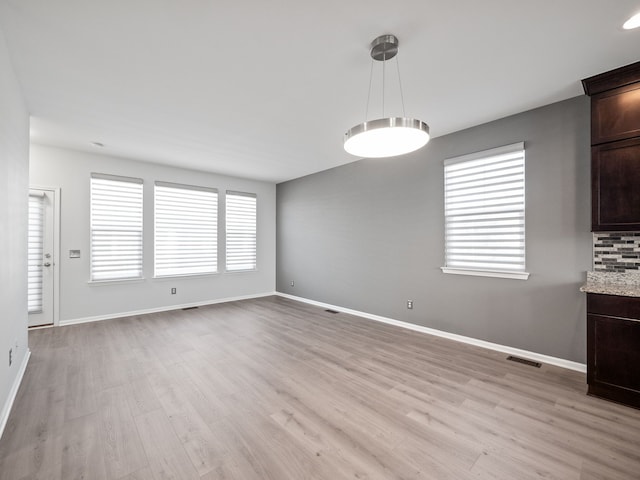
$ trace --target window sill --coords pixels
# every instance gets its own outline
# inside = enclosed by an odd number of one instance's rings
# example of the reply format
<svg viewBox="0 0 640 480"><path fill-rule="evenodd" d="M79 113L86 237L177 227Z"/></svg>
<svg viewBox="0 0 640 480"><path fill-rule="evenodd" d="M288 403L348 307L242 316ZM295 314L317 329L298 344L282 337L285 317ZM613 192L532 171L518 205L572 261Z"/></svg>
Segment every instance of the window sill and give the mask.
<svg viewBox="0 0 640 480"><path fill-rule="evenodd" d="M527 272L511 272L501 271L479 270L463 269L447 267L440 267L443 273L461 275L489 277L524 280L528 280L530 274Z"/></svg>
<svg viewBox="0 0 640 480"><path fill-rule="evenodd" d="M92 286L99 286L120 284L141 283L147 280L143 277L139 278L118 279L106 280L89 280L87 283Z"/></svg>
<svg viewBox="0 0 640 480"><path fill-rule="evenodd" d="M186 274L164 275L154 276L152 280L171 280L185 278L191 278L206 277L215 276L219 275L219 272L209 272L207 273L200 273Z"/></svg>

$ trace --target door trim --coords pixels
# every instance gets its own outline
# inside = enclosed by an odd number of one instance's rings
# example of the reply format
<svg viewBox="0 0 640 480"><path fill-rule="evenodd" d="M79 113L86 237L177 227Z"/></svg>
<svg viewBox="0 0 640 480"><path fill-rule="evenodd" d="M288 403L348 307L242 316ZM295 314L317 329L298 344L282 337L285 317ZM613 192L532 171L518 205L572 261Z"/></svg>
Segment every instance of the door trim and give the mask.
<svg viewBox="0 0 640 480"><path fill-rule="evenodd" d="M60 239L60 201L61 191L60 187L55 187L36 185L29 185L29 189L44 190L53 192L54 196L53 211L53 253L55 261L54 275L53 278L54 282L53 291L53 326L59 326L60 300L60 266L61 262ZM50 327L51 325L41 327L44 328Z"/></svg>

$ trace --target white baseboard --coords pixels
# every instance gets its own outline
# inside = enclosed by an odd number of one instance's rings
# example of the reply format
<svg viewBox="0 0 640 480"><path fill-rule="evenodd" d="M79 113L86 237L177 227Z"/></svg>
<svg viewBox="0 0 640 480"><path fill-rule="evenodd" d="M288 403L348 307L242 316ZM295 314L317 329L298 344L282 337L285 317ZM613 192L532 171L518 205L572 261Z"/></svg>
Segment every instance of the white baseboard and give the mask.
<svg viewBox="0 0 640 480"><path fill-rule="evenodd" d="M59 326L64 326L85 323L93 322L146 314L162 312L209 305L221 303L258 298L276 295L276 292L268 292L264 293L254 294L249 295L224 298L177 305L173 305L154 308L108 314L104 315L64 320L59 321Z"/></svg>
<svg viewBox="0 0 640 480"><path fill-rule="evenodd" d="M505 353L556 366L584 373L586 372L586 365L581 363L511 347L457 334L447 332L390 318L333 305L279 292L276 292L276 295L293 300L302 302L321 307L326 308L380 322L427 334L436 336L484 348Z"/></svg>
<svg viewBox="0 0 640 480"><path fill-rule="evenodd" d="M9 395L0 413L0 437L1 439L6 426L21 383L25 373L27 365L31 355L30 349L23 358L22 363L19 368L18 373L10 390Z"/></svg>

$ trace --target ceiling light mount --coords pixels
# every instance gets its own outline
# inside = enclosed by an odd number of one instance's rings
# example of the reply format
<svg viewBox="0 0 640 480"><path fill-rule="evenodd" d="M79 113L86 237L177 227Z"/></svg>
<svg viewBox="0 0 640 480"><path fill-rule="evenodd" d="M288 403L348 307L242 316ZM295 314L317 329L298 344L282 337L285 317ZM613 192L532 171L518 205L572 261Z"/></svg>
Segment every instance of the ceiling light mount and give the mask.
<svg viewBox="0 0 640 480"><path fill-rule="evenodd" d="M392 59L397 55L399 47L399 40L393 35L381 35L372 41L370 48L371 48L370 53L372 58L377 61L384 61Z"/></svg>
<svg viewBox="0 0 640 480"><path fill-rule="evenodd" d="M367 121L373 74L373 62L372 65L369 86L369 93L365 115L365 122L351 128L344 134L344 147L347 152L355 156L367 158L376 158L391 157L406 154L422 148L429 140L429 126L423 121L413 118L406 118L404 111L404 103L399 68L396 57L396 62L403 117L384 117L385 73L385 63L397 56L399 44L398 37L388 34L377 37L370 45L370 55L373 61L382 62L382 114L384 118Z"/></svg>

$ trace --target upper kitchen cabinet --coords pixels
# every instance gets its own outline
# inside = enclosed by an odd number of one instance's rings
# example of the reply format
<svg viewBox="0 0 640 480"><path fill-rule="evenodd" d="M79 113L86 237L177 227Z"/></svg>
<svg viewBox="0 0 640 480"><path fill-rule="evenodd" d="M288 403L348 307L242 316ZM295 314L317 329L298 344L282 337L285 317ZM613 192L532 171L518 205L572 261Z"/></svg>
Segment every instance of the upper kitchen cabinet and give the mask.
<svg viewBox="0 0 640 480"><path fill-rule="evenodd" d="M592 231L640 231L640 61L584 80L583 85L586 93L591 96L592 191Z"/></svg>
<svg viewBox="0 0 640 480"><path fill-rule="evenodd" d="M591 170L592 192L592 231L633 231L640 230L640 136L632 139L618 141L592 146L592 166Z"/></svg>
<svg viewBox="0 0 640 480"><path fill-rule="evenodd" d="M591 135L593 145L640 136L640 82L592 96Z"/></svg>

